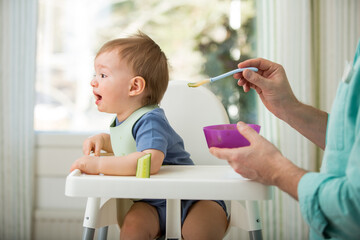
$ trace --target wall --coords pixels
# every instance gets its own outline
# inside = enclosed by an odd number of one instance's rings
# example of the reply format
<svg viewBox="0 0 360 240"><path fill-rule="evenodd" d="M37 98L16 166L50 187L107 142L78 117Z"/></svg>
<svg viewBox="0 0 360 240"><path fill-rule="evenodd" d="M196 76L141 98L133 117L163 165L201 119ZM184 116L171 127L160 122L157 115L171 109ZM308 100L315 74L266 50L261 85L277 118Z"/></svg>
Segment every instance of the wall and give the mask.
<svg viewBox="0 0 360 240"><path fill-rule="evenodd" d="M32 239L43 240L81 239L82 233L82 225L84 212L86 203L86 199L66 197L64 194L66 177L73 161L82 155L82 143L86 137L92 134L42 133L36 133L36 154L35 199L35 203L33 227L33 235ZM109 228L108 239L119 239L119 232L116 225Z"/></svg>

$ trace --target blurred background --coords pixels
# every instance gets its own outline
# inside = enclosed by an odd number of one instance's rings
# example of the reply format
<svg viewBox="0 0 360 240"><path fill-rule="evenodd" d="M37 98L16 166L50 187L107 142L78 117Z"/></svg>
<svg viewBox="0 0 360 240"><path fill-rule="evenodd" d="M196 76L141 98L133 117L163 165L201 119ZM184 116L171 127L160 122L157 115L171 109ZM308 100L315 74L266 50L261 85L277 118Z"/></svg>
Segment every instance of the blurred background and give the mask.
<svg viewBox="0 0 360 240"><path fill-rule="evenodd" d="M121 0L100 0L94 1L72 0L59 1L39 0L38 37L37 66L35 120L35 129L41 131L82 131L107 130L110 116L98 112L94 103L90 81L94 72L93 63L94 57L98 49L106 42L113 39L126 36L140 30L152 37L159 45L169 59L171 80L183 80L191 82L218 75L237 68L238 62L256 56L256 47L255 0L196 0L173 1L151 0L145 2L140 0L125 1ZM253 92L245 94L231 76L225 80L207 85L221 100L227 110L230 120L234 123L240 120L252 123L257 123L257 112L255 102L256 98Z"/></svg>
<svg viewBox="0 0 360 240"><path fill-rule="evenodd" d="M64 195L65 180L72 162L82 155L82 143L87 137L100 131L107 131L111 116L97 111L91 91L90 82L93 75L93 61L96 52L106 41L131 34L140 30L152 37L161 47L169 59L171 80L183 80L191 82L217 75L236 68L239 62L249 58L262 57L283 65L294 93L300 101L329 112L346 63L353 60L355 49L360 38L360 2L355 0L147 0L0 0L0 212L0 240L36 239L45 240L80 239L86 199L70 198ZM257 123L262 126L260 134L281 150L282 154L299 166L309 171L319 171L323 152L289 126L269 113L253 90L245 94L231 76L223 80L205 86L219 97L233 123L240 120L250 123ZM308 227L301 214L298 202L275 187L272 200L259 202L264 240L308 240ZM249 239L247 232L233 229L233 239ZM108 239L118 239L119 231L115 228L111 228Z"/></svg>

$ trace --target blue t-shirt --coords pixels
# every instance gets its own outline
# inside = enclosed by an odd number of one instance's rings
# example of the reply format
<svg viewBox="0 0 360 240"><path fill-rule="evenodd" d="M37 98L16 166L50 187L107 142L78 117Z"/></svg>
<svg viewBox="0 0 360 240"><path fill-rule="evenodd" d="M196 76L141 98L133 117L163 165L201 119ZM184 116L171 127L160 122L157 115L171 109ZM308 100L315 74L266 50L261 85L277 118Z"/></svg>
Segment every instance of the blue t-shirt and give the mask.
<svg viewBox="0 0 360 240"><path fill-rule="evenodd" d="M164 158L163 165L194 165L193 161L191 160L190 155L184 148L184 143L182 139L174 130L170 125L165 115L164 111L160 108L157 108L145 114L135 123L132 130L133 136L136 142L136 148L138 152L143 151L147 149L155 149L160 151L164 153ZM122 124L120 124L116 118L116 125Z"/></svg>
<svg viewBox="0 0 360 240"><path fill-rule="evenodd" d="M326 147L320 173L308 173L303 176L299 182L298 191L299 201L302 214L310 227L310 239L360 239L360 40L359 42L352 68L348 76L344 81L340 83L332 109L328 120L326 136Z"/></svg>

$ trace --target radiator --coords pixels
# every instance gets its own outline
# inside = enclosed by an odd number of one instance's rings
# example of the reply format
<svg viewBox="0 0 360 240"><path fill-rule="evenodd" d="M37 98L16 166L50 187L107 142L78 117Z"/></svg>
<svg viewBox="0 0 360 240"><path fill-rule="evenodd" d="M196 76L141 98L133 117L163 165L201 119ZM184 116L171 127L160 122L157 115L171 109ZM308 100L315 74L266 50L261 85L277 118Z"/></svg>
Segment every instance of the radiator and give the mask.
<svg viewBox="0 0 360 240"><path fill-rule="evenodd" d="M83 221L84 211L82 210L36 210L34 215L33 234L33 240L78 240L82 239L83 225L82 227ZM117 226L114 225L109 227L108 236L108 240L119 240L119 231ZM96 230L94 239L97 239Z"/></svg>

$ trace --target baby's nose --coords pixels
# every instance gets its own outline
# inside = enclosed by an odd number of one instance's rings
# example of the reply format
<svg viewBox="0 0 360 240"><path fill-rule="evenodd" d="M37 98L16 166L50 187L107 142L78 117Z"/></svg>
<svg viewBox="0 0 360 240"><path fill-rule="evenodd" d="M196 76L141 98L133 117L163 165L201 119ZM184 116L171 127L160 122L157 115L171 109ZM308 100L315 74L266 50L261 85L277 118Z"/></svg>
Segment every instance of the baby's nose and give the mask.
<svg viewBox="0 0 360 240"><path fill-rule="evenodd" d="M95 77L91 80L90 84L92 87L96 87L97 86L97 82Z"/></svg>

